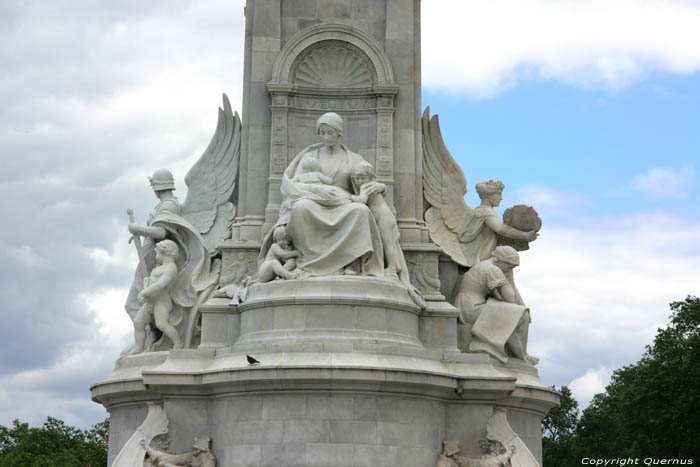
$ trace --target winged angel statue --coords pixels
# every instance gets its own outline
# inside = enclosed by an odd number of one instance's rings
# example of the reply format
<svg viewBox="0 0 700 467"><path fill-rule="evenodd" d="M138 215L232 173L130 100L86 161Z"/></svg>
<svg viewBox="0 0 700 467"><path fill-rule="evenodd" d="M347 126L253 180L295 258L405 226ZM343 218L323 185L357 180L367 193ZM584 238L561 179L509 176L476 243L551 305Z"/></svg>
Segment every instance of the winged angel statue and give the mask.
<svg viewBox="0 0 700 467"><path fill-rule="evenodd" d="M453 262L464 268L470 268L481 261L489 259L493 251L499 244L512 246L517 250L526 250L530 241L536 240L542 221L531 206L520 205L509 208L504 214L504 221L494 210L500 203L504 186L500 181L489 180L477 183L476 190L481 199L481 205L475 208L470 207L464 199L467 189L467 183L463 171L453 158L447 149L442 138L437 114L430 119L430 108L426 107L422 120L423 142L423 174L424 196L429 206L425 214L425 218L431 238ZM441 280L447 279L448 286L440 289L449 298L454 296L455 288L459 286L459 278L455 277L458 268L454 268L453 277L445 277L441 272Z"/></svg>
<svg viewBox="0 0 700 467"><path fill-rule="evenodd" d="M233 196L237 180L240 150L241 124L238 113L233 114L228 98L223 94L223 109L219 108L217 128L207 148L185 177L188 192L184 204L180 204L173 192L175 188L173 175L167 170L158 170L148 179L159 202L150 214L147 225L136 225L132 210L128 211L130 219L129 230L136 247L140 262L125 307L134 322L135 343L128 353L138 353L148 350L162 350L170 348L189 348L195 344L199 305L206 300L218 281L221 269L221 260L215 257L217 244L229 236L236 209Z"/></svg>

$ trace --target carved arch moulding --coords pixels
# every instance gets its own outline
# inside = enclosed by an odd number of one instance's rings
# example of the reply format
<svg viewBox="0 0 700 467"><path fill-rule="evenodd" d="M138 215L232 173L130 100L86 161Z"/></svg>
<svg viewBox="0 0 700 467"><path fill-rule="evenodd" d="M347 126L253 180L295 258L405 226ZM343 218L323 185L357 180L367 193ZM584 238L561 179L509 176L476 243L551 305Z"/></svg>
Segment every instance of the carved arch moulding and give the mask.
<svg viewBox="0 0 700 467"><path fill-rule="evenodd" d="M288 41L280 52L275 62L269 87L277 85L292 85L292 72L296 59L309 49L322 42L337 42L350 44L364 53L371 63L376 74L376 86L381 88L387 86L392 88L396 86L394 80L393 71L389 60L379 44L367 33L351 26L339 24L324 24L307 28L298 33Z"/></svg>

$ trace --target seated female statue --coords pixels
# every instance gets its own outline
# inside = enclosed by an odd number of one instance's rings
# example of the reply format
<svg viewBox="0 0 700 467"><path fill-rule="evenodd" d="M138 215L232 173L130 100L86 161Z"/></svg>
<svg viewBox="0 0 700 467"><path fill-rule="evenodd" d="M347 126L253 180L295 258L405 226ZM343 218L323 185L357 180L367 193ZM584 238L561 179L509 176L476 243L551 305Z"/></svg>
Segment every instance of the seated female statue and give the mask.
<svg viewBox="0 0 700 467"><path fill-rule="evenodd" d="M382 241L376 220L367 205L350 196L359 195L365 200L385 189L384 184L374 181L363 185L359 193L354 193L351 178L354 169L367 162L360 155L353 152L340 142L343 132L343 120L337 113L326 113L317 120L316 129L321 141L302 150L292 161L284 174L281 187L283 198L279 219L275 227L285 224L287 232L300 256L297 262L299 268L306 274L313 276L340 274L356 274L382 276L384 272L384 255ZM269 232L263 243L261 255L265 254L271 243L271 237ZM318 180L310 184L309 175L315 173Z"/></svg>

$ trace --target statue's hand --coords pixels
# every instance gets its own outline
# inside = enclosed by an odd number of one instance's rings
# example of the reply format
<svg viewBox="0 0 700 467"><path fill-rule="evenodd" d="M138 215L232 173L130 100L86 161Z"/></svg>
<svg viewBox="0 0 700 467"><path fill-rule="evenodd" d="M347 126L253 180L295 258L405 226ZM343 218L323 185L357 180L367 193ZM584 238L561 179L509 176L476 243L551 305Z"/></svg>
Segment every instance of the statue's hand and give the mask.
<svg viewBox="0 0 700 467"><path fill-rule="evenodd" d="M135 235L138 234L138 225L134 223L129 223L128 228L130 233Z"/></svg>
<svg viewBox="0 0 700 467"><path fill-rule="evenodd" d="M361 186L360 191L360 196L364 196L369 197L373 195L382 191L383 185L377 182L368 182Z"/></svg>
<svg viewBox="0 0 700 467"><path fill-rule="evenodd" d="M533 230L531 231L526 232L525 237L525 239L529 242L531 242L538 238L539 233L537 231Z"/></svg>
<svg viewBox="0 0 700 467"><path fill-rule="evenodd" d="M368 200L368 196L366 195L362 195L354 196L354 195L350 197L351 201L354 202L365 204L366 204Z"/></svg>
<svg viewBox="0 0 700 467"><path fill-rule="evenodd" d="M146 300L148 297L148 295L144 293L144 290L137 295L137 299L140 304L143 304Z"/></svg>

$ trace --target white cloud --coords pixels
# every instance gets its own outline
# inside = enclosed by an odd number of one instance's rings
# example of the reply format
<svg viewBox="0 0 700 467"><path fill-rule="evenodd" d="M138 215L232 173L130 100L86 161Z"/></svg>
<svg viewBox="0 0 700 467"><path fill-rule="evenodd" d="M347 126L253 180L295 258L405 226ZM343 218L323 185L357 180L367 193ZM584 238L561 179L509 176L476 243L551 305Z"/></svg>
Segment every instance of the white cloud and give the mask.
<svg viewBox="0 0 700 467"><path fill-rule="evenodd" d="M576 205L582 202L580 197L564 191L555 189L547 186L535 184L528 184L518 188L515 192L516 203L531 205L537 210L541 217L546 217L553 216L572 211Z"/></svg>
<svg viewBox="0 0 700 467"><path fill-rule="evenodd" d="M687 74L700 70L700 5L694 2L661 0L562 0L497 0L479 1L444 0L437 2L422 2L423 84L432 89L444 88L477 96L489 96L507 88L520 79L531 77L560 80L571 84L615 90L625 86L649 72L660 71Z"/></svg>
<svg viewBox="0 0 700 467"><path fill-rule="evenodd" d="M80 299L86 304L89 311L94 315L101 337L100 341L104 343L106 338L106 343L111 348L117 348L121 350L126 347L124 342L128 342L133 332L133 326L130 319L123 308L128 294L128 289L110 288L105 288L97 291L89 291L81 294Z"/></svg>
<svg viewBox="0 0 700 467"><path fill-rule="evenodd" d="M541 357L540 373L547 384L561 385L582 377L592 368L616 368L635 362L641 357L645 346L652 342L657 329L667 323L670 302L683 299L689 294L700 295L700 277L697 266L700 262L700 222L669 216L659 212L620 217L599 217L580 220L576 226L555 226L545 224L541 235L528 252L521 253L521 265L516 272L516 280L526 303L533 309L530 338L532 355Z"/></svg>
<svg viewBox="0 0 700 467"><path fill-rule="evenodd" d="M588 406L593 396L596 394L604 392L612 374L612 370L607 367L599 367L597 370L590 369L583 376L573 379L569 384L573 396L579 404L579 409L583 410Z"/></svg>
<svg viewBox="0 0 700 467"><path fill-rule="evenodd" d="M88 396L88 386L103 379L109 374L120 351L127 347L133 338L133 326L123 307L128 289L105 288L101 290L86 292L80 295L79 303L86 307L95 321L95 332L90 339L76 343L63 350L61 357L50 366L19 371L4 378L0 393L0 424L5 425L14 418L18 417L23 421L36 425L42 423L48 415L64 420L68 424L86 427L85 419L93 420L93 424L108 415L99 405L91 401ZM74 387L78 381L82 385L81 390L77 392Z"/></svg>
<svg viewBox="0 0 700 467"><path fill-rule="evenodd" d="M686 198L694 175L694 168L689 165L684 165L678 169L670 168L652 168L646 172L635 175L631 183L632 187L644 191L651 196L657 198Z"/></svg>
<svg viewBox="0 0 700 467"><path fill-rule="evenodd" d="M49 266L48 260L40 255L29 245L25 245L17 248L7 248L6 251L7 256L13 259L23 266L29 268L45 268Z"/></svg>

